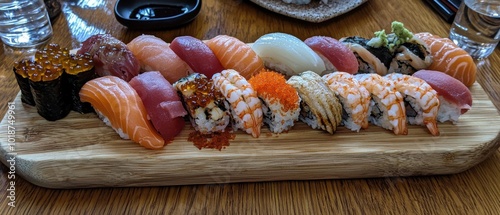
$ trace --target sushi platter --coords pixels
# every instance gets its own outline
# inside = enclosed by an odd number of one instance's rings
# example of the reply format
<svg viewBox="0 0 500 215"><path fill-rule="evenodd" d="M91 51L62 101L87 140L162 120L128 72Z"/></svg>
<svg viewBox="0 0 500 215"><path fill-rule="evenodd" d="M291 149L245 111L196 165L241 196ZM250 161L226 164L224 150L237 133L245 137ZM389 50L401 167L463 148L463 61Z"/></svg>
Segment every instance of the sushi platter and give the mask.
<svg viewBox="0 0 500 215"><path fill-rule="evenodd" d="M3 130L7 132L7 126L14 126L16 133L14 142L6 132L0 133L0 151L2 162L7 165L9 158L15 156L16 174L36 185L51 188L128 187L160 186L292 180L339 179L427 175L454 174L467 170L485 159L500 146L500 116L497 110L479 84L475 82L471 89L473 101L472 109L461 117L457 124L439 123L440 136L433 136L422 126L409 126L407 135L396 135L375 125L357 133L341 127L333 134L313 129L299 121L288 133L273 134L264 126L260 138L256 138L237 130L235 139L230 141L230 145L222 150L196 148L188 139L188 134L194 130L189 123L170 144L159 150L152 150L141 147L129 140L122 140L113 129L105 125L94 113L82 114L72 111L66 118L53 122L42 119L34 107L21 103L21 93L15 98L15 123L11 124L6 114L0 124Z"/></svg>
<svg viewBox="0 0 500 215"><path fill-rule="evenodd" d="M336 0L330 0L325 4L318 1L312 1L311 3L304 5L291 4L283 2L282 0L250 0L260 6L271 11L290 17L306 21L315 23L319 23L325 21L343 14L348 12L352 10L366 2L368 0L354 0L350 1Z"/></svg>

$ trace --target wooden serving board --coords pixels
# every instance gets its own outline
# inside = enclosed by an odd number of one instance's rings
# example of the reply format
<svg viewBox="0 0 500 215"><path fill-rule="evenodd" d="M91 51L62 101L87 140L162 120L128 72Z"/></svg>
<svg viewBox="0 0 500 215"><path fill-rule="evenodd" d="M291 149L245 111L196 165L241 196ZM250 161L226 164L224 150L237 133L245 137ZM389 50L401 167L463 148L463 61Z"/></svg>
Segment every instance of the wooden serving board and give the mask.
<svg viewBox="0 0 500 215"><path fill-rule="evenodd" d="M129 140L122 140L111 128L106 126L93 114L81 114L73 112L64 119L54 122L47 121L38 115L34 107L22 105L19 94L15 101L15 119L16 140L12 152L7 137L8 124L7 115L1 121L0 150L2 162L9 167L7 160L15 154L16 173L32 183L43 187L54 188L123 187L136 186L154 186L292 180L357 178L445 174L452 174L467 170L485 159L500 146L500 115L481 87L476 82L471 89L474 100L472 109L461 117L459 124L443 123L439 124L440 136L431 136L424 127L410 125L408 136L397 136L386 130L373 126L358 133L350 131L342 127L333 136L323 131L312 129L300 121L290 132L277 135L264 128L261 137L255 138L238 131L236 137L227 148L220 151L212 149L197 149L191 142L187 141L188 134L193 131L191 126L187 125L175 141L160 150L148 150Z"/></svg>

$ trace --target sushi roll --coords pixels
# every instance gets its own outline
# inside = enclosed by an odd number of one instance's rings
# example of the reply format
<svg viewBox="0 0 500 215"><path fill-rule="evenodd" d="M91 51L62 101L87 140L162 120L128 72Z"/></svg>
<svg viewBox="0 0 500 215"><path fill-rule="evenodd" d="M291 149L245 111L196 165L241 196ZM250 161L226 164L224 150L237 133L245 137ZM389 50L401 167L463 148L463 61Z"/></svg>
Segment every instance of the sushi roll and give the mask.
<svg viewBox="0 0 500 215"><path fill-rule="evenodd" d="M359 66L358 73L375 73L381 75L385 75L388 73L388 69L393 59L393 55L390 49L382 43L373 43L373 40L368 39L357 36L349 37L341 38L340 41L346 45L354 54L358 60Z"/></svg>
<svg viewBox="0 0 500 215"><path fill-rule="evenodd" d="M255 91L262 102L262 111L264 115L264 122L272 133L281 133L290 130L298 119L300 108L300 97L294 88L285 82L287 81L282 74L265 69L253 77L249 81Z"/></svg>
<svg viewBox="0 0 500 215"><path fill-rule="evenodd" d="M404 27L403 23L395 21L391 23L392 34L388 35L388 44L390 49L393 48L394 56L389 68L389 73L397 73L408 74L410 75L419 70L425 69L431 65L432 61L432 57L430 51L425 42L418 38L413 35L409 30Z"/></svg>
<svg viewBox="0 0 500 215"><path fill-rule="evenodd" d="M326 71L329 72L339 71L346 72L351 74L355 74L358 72L359 64L356 57L352 51L339 41L331 37L323 36L314 36L306 39L304 42L307 45L317 53L325 63Z"/></svg>
<svg viewBox="0 0 500 215"><path fill-rule="evenodd" d="M371 100L370 104L371 108L371 112L368 120L373 124L392 131L397 135L407 135L407 125L405 108L403 99L401 94L390 87L390 83L379 75L375 74L358 74L354 76L360 83L363 86L367 89L371 96Z"/></svg>
<svg viewBox="0 0 500 215"><path fill-rule="evenodd" d="M431 70L421 70L413 74L413 76L421 79L428 83L437 93L440 104L439 106L437 120L440 122L445 122L449 121L454 124L458 123L460 116L468 111L472 108L472 103L473 101L471 93L467 86L458 80L447 74L442 72Z"/></svg>
<svg viewBox="0 0 500 215"><path fill-rule="evenodd" d="M186 77L182 78L173 85L181 96L184 105L189 114L191 123L195 130L198 131L202 134L209 134L215 132L223 132L229 124L231 115L230 110L230 106L220 91L215 88L212 79L207 78L204 74L194 73Z"/></svg>
<svg viewBox="0 0 500 215"><path fill-rule="evenodd" d="M50 61L40 62L40 66L36 66L36 71L30 71L29 82L35 105L40 116L50 121L55 121L63 118L67 116L71 110L71 106L69 93L65 86L63 78L63 68L58 65L53 65Z"/></svg>
<svg viewBox="0 0 500 215"><path fill-rule="evenodd" d="M370 112L370 94L364 86L360 85L358 81L354 79L354 76L345 72L336 72L327 74L322 77L326 82L330 88L336 95L339 99L342 105L343 112L342 117L342 125L351 130L359 132L361 128L368 129L368 119Z"/></svg>
<svg viewBox="0 0 500 215"><path fill-rule="evenodd" d="M264 62L266 67L282 73L288 77L299 74L305 71L312 71L318 74L322 74L326 69L325 64L318 54L315 52L307 45L303 41L292 35L284 33L270 33L264 35L259 38L252 44L252 48Z"/></svg>
<svg viewBox="0 0 500 215"><path fill-rule="evenodd" d="M94 70L93 61L90 55L78 55L69 56L65 64L63 64L67 86L69 88L72 104L72 110L76 111L80 113L89 113L94 111L90 103L84 103L80 101L79 92L81 88L86 82L91 80L97 77L97 76Z"/></svg>
<svg viewBox="0 0 500 215"><path fill-rule="evenodd" d="M21 101L26 104L33 106L35 106L35 102L33 96L31 92L31 88L29 82L29 76L28 72L31 71L37 70L36 66L37 67L42 66L38 64L33 60L32 60L25 59L15 63L13 70L19 87L21 91Z"/></svg>
<svg viewBox="0 0 500 215"><path fill-rule="evenodd" d="M328 133L333 134L341 123L342 119L342 106L334 92L328 87L326 82L316 73L312 71L306 71L288 79L287 83L295 88L301 98L299 120L305 123L314 129L319 129L327 131Z"/></svg>
<svg viewBox="0 0 500 215"><path fill-rule="evenodd" d="M406 110L407 122L412 125L425 125L433 136L439 135L439 130L437 124L438 109L440 104L437 93L430 85L420 78L402 74L394 73L385 76L384 78L387 79L393 88L400 92L404 99Z"/></svg>
<svg viewBox="0 0 500 215"><path fill-rule="evenodd" d="M219 35L205 42L213 52L220 62L225 69L232 69L236 71L246 79L248 79L252 76L261 71L262 68L264 68L264 62L251 47L251 46L245 43L234 37L226 35Z"/></svg>
<svg viewBox="0 0 500 215"><path fill-rule="evenodd" d="M245 78L236 71L231 69L227 69L218 74L213 75L212 79L214 83L214 87L219 90L229 103L231 108L232 123L233 129L241 129L255 137L259 137L261 132L261 128L263 121L262 104L255 91Z"/></svg>
<svg viewBox="0 0 500 215"><path fill-rule="evenodd" d="M159 149L164 147L165 141L155 129L148 118L148 114L142 101L138 94L130 84L121 78L114 76L104 76L92 80L85 83L80 92L80 97L82 102L90 102L98 115L106 125L111 126L122 139L129 139L148 149Z"/></svg>

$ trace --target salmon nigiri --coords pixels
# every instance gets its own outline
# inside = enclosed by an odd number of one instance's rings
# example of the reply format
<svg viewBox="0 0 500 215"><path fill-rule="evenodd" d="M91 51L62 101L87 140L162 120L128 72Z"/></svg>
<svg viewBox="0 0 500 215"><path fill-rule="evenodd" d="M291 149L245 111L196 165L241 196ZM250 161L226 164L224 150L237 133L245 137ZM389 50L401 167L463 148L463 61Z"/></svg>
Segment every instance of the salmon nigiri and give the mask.
<svg viewBox="0 0 500 215"><path fill-rule="evenodd" d="M205 42L214 53L219 60L222 65L225 69L233 69L239 72L244 78L248 79L259 72L264 68L264 63L262 59L255 53L249 45L245 43L234 37L229 36L225 35L219 35Z"/></svg>
<svg viewBox="0 0 500 215"><path fill-rule="evenodd" d="M187 63L177 56L168 43L157 37L150 35L140 35L128 43L127 46L140 62L142 70L147 71L159 71L171 84L183 77L187 76L192 70Z"/></svg>
<svg viewBox="0 0 500 215"><path fill-rule="evenodd" d="M129 83L115 76L106 76L94 79L86 83L81 89L79 94L82 102L89 102L100 115L105 123L109 125L124 139L130 139L146 148L153 149L158 149L164 146L164 140L156 131L152 124L147 118L147 112L138 94Z"/></svg>
<svg viewBox="0 0 500 215"><path fill-rule="evenodd" d="M430 70L434 70L443 72L453 77L461 82L468 87L472 86L476 79L476 65L473 59L467 52L456 45L450 39L437 36L430 33L425 32L415 34L415 36L419 38L425 42L430 49L433 60L432 64L426 69Z"/></svg>

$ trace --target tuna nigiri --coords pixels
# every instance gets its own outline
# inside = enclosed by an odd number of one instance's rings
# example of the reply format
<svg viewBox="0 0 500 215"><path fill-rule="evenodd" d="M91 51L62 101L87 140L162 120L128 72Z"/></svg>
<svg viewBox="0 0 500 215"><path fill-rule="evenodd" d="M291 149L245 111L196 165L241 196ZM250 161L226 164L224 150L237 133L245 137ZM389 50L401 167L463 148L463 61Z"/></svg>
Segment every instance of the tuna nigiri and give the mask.
<svg viewBox="0 0 500 215"><path fill-rule="evenodd" d="M262 60L252 49L249 45L245 43L234 37L229 36L225 35L219 35L205 42L214 53L217 57L222 65L226 69L233 69L239 72L245 79L249 79L253 75L259 72L264 68L264 64Z"/></svg>
<svg viewBox="0 0 500 215"><path fill-rule="evenodd" d="M346 72L352 74L356 74L358 71L359 64L356 57L352 51L345 45L339 41L331 37L323 36L314 36L305 40L304 43L313 49L323 60L328 71L339 71Z"/></svg>
<svg viewBox="0 0 500 215"><path fill-rule="evenodd" d="M129 83L137 92L144 104L148 115L155 129L161 134L165 141L173 140L181 131L185 124L183 116L188 115L174 87L157 71L149 71L141 74L133 78Z"/></svg>
<svg viewBox="0 0 500 215"><path fill-rule="evenodd" d="M137 58L139 60L142 70L147 71L159 71L170 83L174 83L176 81L192 72L192 70L187 63L180 58L173 52L168 43L157 37L150 35L142 35L135 38L127 44L128 47Z"/></svg>
<svg viewBox="0 0 500 215"><path fill-rule="evenodd" d="M220 62L211 49L202 41L196 38L189 36L179 36L174 39L170 44L171 49L183 60L197 73L200 73L204 75L209 78L211 78L213 74L220 72L224 69Z"/></svg>
<svg viewBox="0 0 500 215"><path fill-rule="evenodd" d="M88 102L93 106L95 110L107 125L111 126L123 139L130 139L146 148L153 149L158 149L164 147L164 140L156 131L148 119L146 110L139 96L129 83L115 76L104 76L87 82L80 90L80 98L82 102Z"/></svg>
<svg viewBox="0 0 500 215"><path fill-rule="evenodd" d="M467 52L456 45L450 39L446 38L442 38L427 32L414 34L419 38L425 42L430 49L433 60L432 64L426 69L430 70L434 70L443 72L453 77L461 82L468 87L472 86L476 79L476 65L473 59Z"/></svg>

